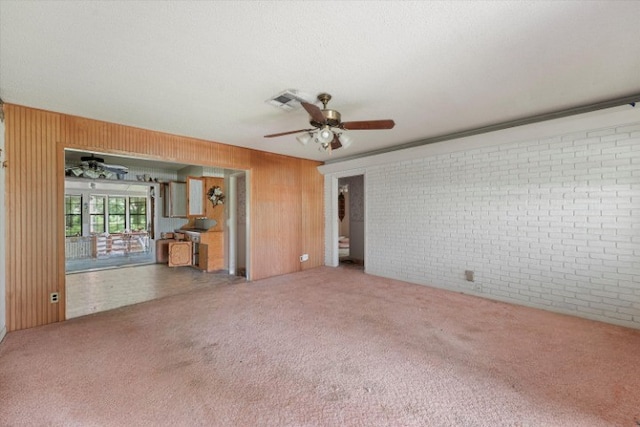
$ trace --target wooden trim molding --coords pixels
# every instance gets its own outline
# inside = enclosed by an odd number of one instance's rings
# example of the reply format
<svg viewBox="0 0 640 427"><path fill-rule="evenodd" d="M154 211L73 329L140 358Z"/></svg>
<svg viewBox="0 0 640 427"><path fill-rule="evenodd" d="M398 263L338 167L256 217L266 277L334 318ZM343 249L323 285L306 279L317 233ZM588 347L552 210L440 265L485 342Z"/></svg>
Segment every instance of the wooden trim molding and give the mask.
<svg viewBox="0 0 640 427"><path fill-rule="evenodd" d="M13 331L65 320L64 204L64 149L69 148L197 165L246 170L250 172L250 268L253 280L323 265L324 235L323 178L317 168L321 163L212 142L51 112L5 103L5 144L8 163L6 189L6 273L7 331ZM48 300L52 292L59 292L60 302L53 304ZM302 265L299 260L301 253L309 253L309 260Z"/></svg>

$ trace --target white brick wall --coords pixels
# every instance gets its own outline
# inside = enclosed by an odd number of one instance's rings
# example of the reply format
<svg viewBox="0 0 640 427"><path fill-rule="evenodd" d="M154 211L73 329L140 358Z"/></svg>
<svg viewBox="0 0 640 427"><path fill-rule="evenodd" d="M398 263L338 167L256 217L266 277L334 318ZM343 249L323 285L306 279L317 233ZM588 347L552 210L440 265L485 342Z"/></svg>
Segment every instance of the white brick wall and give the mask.
<svg viewBox="0 0 640 427"><path fill-rule="evenodd" d="M370 167L366 169L366 221L367 237L366 267L367 273L420 283L614 323L640 328L640 128L639 124L581 132L539 140L516 142ZM465 282L465 270L475 271L475 282Z"/></svg>

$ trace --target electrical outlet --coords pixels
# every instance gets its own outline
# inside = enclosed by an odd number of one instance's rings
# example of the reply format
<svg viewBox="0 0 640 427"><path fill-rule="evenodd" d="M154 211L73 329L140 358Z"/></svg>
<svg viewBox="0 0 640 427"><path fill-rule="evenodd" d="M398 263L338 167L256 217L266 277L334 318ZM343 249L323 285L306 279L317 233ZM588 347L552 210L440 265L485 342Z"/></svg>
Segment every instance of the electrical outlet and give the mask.
<svg viewBox="0 0 640 427"><path fill-rule="evenodd" d="M465 273L466 280L470 282L474 282L474 272L470 270L466 270Z"/></svg>
<svg viewBox="0 0 640 427"><path fill-rule="evenodd" d="M308 254L304 254L300 256L300 262L303 262L308 261L309 257L309 255Z"/></svg>
<svg viewBox="0 0 640 427"><path fill-rule="evenodd" d="M53 303L58 303L59 301L59 293L57 292L52 292L50 295L50 302Z"/></svg>

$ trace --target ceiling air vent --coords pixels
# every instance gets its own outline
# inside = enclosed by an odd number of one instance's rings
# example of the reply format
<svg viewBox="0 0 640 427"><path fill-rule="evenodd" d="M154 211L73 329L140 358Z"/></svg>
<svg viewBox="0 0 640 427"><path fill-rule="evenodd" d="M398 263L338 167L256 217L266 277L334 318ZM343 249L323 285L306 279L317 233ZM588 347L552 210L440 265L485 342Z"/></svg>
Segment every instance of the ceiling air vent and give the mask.
<svg viewBox="0 0 640 427"><path fill-rule="evenodd" d="M276 95L265 101L269 104L282 109L286 111L290 111L296 108L300 107L300 102L314 103L314 99L307 94L295 89L288 89Z"/></svg>

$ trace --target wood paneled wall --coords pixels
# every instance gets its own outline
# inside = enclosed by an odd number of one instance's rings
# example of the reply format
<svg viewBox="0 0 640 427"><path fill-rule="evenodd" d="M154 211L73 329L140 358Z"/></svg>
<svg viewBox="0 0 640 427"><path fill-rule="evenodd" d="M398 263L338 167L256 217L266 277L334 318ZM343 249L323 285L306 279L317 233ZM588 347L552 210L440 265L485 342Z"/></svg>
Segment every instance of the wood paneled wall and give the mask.
<svg viewBox="0 0 640 427"><path fill-rule="evenodd" d="M5 146L8 165L6 173L6 272L7 331L55 322L64 318L64 297L59 304L50 304L49 297L52 292L59 292L58 280L60 268L64 268L64 232L60 230L64 224L60 208L62 201L58 200L59 184L56 174L57 165L60 161L56 146L60 128L60 116L47 112L13 108L5 104ZM57 257L62 254L62 265Z"/></svg>
<svg viewBox="0 0 640 427"><path fill-rule="evenodd" d="M224 206L213 206L211 202L207 198L207 193L209 189L215 186L219 186L226 195L227 191L225 187L224 178L206 177L204 189L205 195L204 205L205 207L205 214L208 219L212 219L216 221L215 227L211 228L211 231L219 231L224 232L225 228ZM229 202L227 199L225 203Z"/></svg>
<svg viewBox="0 0 640 427"><path fill-rule="evenodd" d="M324 248L323 215L323 179L316 167L321 163L262 152L203 140L183 137L14 105L5 104L6 156L8 163L6 190L7 213L6 236L7 330L12 331L64 320L65 307L64 236L64 148L70 148L198 165L247 170L251 171L250 218L250 269L253 280L297 271L322 265ZM50 292L60 292L59 304L49 304ZM303 253L309 253L310 260L301 264L298 257Z"/></svg>
<svg viewBox="0 0 640 427"><path fill-rule="evenodd" d="M317 266L324 265L324 229L325 225L324 210L324 176L318 173L318 168L307 168L304 162L300 162L300 178L302 201L301 199L302 213L302 236L303 252L309 253L309 260L301 265L303 269L315 268ZM319 230L322 234L318 236L308 231ZM318 213L316 209L323 209Z"/></svg>
<svg viewBox="0 0 640 427"><path fill-rule="evenodd" d="M253 170L251 178L251 205L250 219L251 229L256 231L252 235L250 241L251 264L254 268L258 265L259 271L252 270L252 278L262 278L277 275L279 271L294 271L300 268L299 256L301 255L302 239L295 241L286 237L290 235L301 235L302 214L301 197L301 184L299 178L297 161L283 157L256 152L254 155L261 158L261 167ZM297 253L296 257L288 256Z"/></svg>

